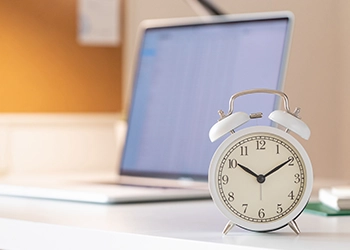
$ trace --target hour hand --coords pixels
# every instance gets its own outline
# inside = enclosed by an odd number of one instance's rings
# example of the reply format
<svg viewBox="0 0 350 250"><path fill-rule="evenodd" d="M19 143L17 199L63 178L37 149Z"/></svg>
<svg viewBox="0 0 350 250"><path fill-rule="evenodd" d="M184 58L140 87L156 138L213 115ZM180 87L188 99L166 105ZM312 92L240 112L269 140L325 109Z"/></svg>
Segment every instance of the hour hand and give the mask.
<svg viewBox="0 0 350 250"><path fill-rule="evenodd" d="M248 173L254 176L254 177L258 177L258 175L254 172L248 168L244 166L239 163L237 163L238 166Z"/></svg>

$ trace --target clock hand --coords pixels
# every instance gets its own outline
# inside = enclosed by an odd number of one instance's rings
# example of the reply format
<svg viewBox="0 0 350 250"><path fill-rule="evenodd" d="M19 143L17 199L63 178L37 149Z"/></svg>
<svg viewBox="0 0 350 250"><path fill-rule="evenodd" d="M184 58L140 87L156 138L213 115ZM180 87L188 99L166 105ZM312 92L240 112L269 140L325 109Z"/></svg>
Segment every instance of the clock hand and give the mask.
<svg viewBox="0 0 350 250"><path fill-rule="evenodd" d="M281 168L289 162L292 160L290 159L288 159L288 160L282 163L276 167L274 168L264 175L265 178L275 172Z"/></svg>
<svg viewBox="0 0 350 250"><path fill-rule="evenodd" d="M239 163L236 164L243 169L243 170L252 175L255 177L258 177L258 175L248 168L244 166Z"/></svg>
<svg viewBox="0 0 350 250"><path fill-rule="evenodd" d="M261 184L265 182L265 176L261 174L258 175L254 172L248 168L238 163L236 164L243 169L243 170L252 175L255 177L256 177L257 182Z"/></svg>

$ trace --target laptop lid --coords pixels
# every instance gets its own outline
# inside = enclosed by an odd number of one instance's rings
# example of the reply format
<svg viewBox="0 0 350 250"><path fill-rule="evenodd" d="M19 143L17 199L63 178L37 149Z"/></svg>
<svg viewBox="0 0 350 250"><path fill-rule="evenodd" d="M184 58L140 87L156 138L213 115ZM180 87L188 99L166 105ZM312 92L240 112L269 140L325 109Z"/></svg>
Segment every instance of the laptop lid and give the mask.
<svg viewBox="0 0 350 250"><path fill-rule="evenodd" d="M206 181L209 164L212 156L221 141L211 143L208 137L209 130L219 117L216 111L228 108L229 97L239 91L255 88L265 88L282 90L291 38L293 15L289 12L279 12L242 15L235 15L201 18L188 18L144 21L139 28L139 47L137 52L132 95L130 102L128 121L128 129L120 167L121 182L128 182L135 179L145 185L150 179L153 186L156 180L175 180ZM235 110L249 112L263 112L266 116L276 108L278 101L273 95L258 95L251 100L249 96L235 102ZM270 125L270 121L266 118L254 120L261 125Z"/></svg>

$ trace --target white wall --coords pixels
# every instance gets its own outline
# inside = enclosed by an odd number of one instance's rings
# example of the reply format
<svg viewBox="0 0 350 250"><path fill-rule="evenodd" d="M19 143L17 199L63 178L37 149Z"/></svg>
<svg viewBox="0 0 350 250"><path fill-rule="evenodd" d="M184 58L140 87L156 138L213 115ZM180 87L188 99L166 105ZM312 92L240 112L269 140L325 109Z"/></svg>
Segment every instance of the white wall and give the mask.
<svg viewBox="0 0 350 250"><path fill-rule="evenodd" d="M126 124L119 120L119 116L115 114L3 114L0 117L0 173L15 173L19 174L28 173L70 172L87 171L102 171L115 172L120 158L121 147L124 140L126 128Z"/></svg>
<svg viewBox="0 0 350 250"><path fill-rule="evenodd" d="M279 0L216 0L217 5L228 14L251 12L289 10L295 14L295 28L286 80L285 91L289 96L292 108L297 106L302 108L301 115L302 119L310 126L312 133L310 140L302 143L308 151L313 164L316 177L341 178L350 178L350 168L346 167L350 157L350 150L348 126L350 120L347 116L347 108L350 104L348 96L350 92L350 87L348 83L350 76L346 66L350 65L350 34L348 30L350 18L350 2L346 0L307 0L301 1ZM126 10L124 58L124 74L129 76L134 50L135 34L138 23L143 19L154 18L189 16L196 15L183 0L127 0L126 5Z"/></svg>

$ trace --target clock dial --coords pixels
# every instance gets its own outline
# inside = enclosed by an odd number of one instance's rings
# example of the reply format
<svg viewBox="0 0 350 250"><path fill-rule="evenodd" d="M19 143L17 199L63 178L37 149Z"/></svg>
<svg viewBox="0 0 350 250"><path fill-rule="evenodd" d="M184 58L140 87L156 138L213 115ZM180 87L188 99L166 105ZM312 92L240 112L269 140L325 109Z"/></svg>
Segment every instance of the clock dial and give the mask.
<svg viewBox="0 0 350 250"><path fill-rule="evenodd" d="M277 221L291 213L299 204L305 192L305 188L307 183L307 174L303 158L300 153L292 143L284 138L274 133L264 132L253 132L245 134L232 142L225 147L217 161L215 171L216 185L216 189L219 199L222 204L229 212L243 220L253 223L267 223Z"/></svg>

